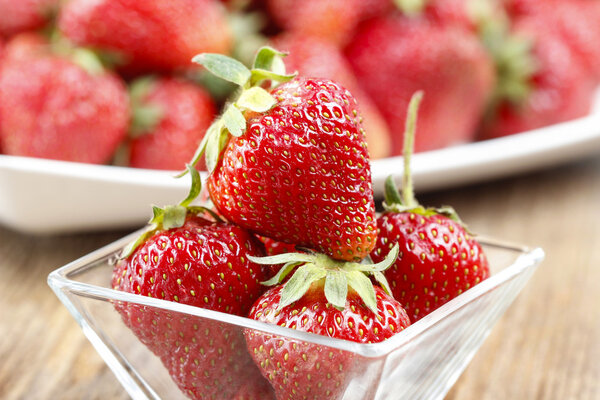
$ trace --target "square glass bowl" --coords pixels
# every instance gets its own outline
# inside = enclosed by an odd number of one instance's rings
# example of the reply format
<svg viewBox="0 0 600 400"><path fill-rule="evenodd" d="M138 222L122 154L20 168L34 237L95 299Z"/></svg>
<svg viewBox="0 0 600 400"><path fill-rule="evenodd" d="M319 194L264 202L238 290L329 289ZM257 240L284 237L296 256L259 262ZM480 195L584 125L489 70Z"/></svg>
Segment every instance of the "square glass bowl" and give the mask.
<svg viewBox="0 0 600 400"><path fill-rule="evenodd" d="M251 333L278 336L287 344L296 343L305 347L310 360L327 362L327 354L342 354L352 362L347 363L336 394L330 398L344 400L387 399L442 399L456 381L489 333L494 324L513 301L544 257L543 250L504 244L488 239L479 239L487 253L492 271L491 277L457 297L386 341L374 344L363 344L316 335L232 315L114 290L110 288L112 265L120 251L137 233L135 233L87 255L51 273L48 278L49 284L80 325L84 333L133 399L175 399L188 397L183 392L194 391L208 397L209 393L219 393L223 399L233 398L233 388L242 384L244 374L255 367L246 353L243 335ZM163 325L166 320L194 327L196 333L177 341L178 348L173 351L173 357L183 361L192 345L196 351L211 348L218 335L225 336L233 348L237 342L238 357L225 368L209 359L194 360L199 378L190 384L175 383L165 366L173 361L162 360L140 341L129 326L138 329L130 318L127 326L121 313L125 309L143 311L158 318ZM193 367L190 360L186 360L186 368Z"/></svg>

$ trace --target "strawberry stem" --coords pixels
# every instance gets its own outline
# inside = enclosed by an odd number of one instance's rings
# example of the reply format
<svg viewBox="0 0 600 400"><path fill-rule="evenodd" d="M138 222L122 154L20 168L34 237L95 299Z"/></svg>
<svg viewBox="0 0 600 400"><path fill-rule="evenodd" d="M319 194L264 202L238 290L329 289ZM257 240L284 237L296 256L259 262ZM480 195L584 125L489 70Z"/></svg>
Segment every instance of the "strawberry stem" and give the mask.
<svg viewBox="0 0 600 400"><path fill-rule="evenodd" d="M413 189L412 176L410 169L411 158L414 148L414 142L417 118L419 106L423 97L423 92L418 90L411 98L408 108L404 136L403 159L404 163L403 182L402 189L403 205L412 208L418 206L418 203L415 198Z"/></svg>

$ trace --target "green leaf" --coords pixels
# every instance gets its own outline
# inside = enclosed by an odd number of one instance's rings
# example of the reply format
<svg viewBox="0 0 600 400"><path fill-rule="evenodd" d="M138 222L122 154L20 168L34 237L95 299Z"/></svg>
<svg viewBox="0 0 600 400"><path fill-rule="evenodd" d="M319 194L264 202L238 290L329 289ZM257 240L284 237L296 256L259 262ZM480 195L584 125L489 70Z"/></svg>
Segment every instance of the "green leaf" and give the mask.
<svg viewBox="0 0 600 400"><path fill-rule="evenodd" d="M251 110L257 112L263 112L267 111L271 108L276 104L275 98L264 89L260 87L253 87L243 91L240 96L236 103L240 107Z"/></svg>
<svg viewBox="0 0 600 400"><path fill-rule="evenodd" d="M203 53L194 57L191 61L202 65L213 74L223 79L234 83L240 86L245 86L251 75L250 70L240 62L234 59L221 54L209 53Z"/></svg>
<svg viewBox="0 0 600 400"><path fill-rule="evenodd" d="M162 223L162 219L164 214L164 209L158 207L153 205L152 207L153 213L153 218L149 221L152 223Z"/></svg>
<svg viewBox="0 0 600 400"><path fill-rule="evenodd" d="M392 206L397 205L403 206L403 202L392 175L389 175L386 180L384 186L384 208L390 212Z"/></svg>
<svg viewBox="0 0 600 400"><path fill-rule="evenodd" d="M180 227L184 225L187 212L186 207L181 206L166 206L164 210L164 215L162 225L165 230L170 230L168 229Z"/></svg>
<svg viewBox="0 0 600 400"><path fill-rule="evenodd" d="M272 286L276 284L281 283L290 272L297 266L301 264L301 262L288 262L282 267L280 269L277 274L270 279L260 283L266 286Z"/></svg>
<svg viewBox="0 0 600 400"><path fill-rule="evenodd" d="M71 60L76 64L82 68L91 75L99 75L103 73L105 69L96 53L91 50L83 48L74 48L71 53Z"/></svg>
<svg viewBox="0 0 600 400"><path fill-rule="evenodd" d="M258 257L248 255L248 259L253 262L258 264L265 265L272 265L283 264L291 262L314 262L315 258L313 255L304 253L285 253L272 256Z"/></svg>
<svg viewBox="0 0 600 400"><path fill-rule="evenodd" d="M287 53L281 52L269 46L263 46L257 51L252 68L257 69L272 70L272 66L275 60L280 59L288 54Z"/></svg>
<svg viewBox="0 0 600 400"><path fill-rule="evenodd" d="M359 271L350 271L346 273L348 284L360 297L368 308L376 314L377 314L377 310L376 295L371 280L363 273Z"/></svg>
<svg viewBox="0 0 600 400"><path fill-rule="evenodd" d="M344 269L350 271L359 271L367 273L372 273L385 271L387 269L395 262L398 256L399 252L399 246L397 242L383 260L378 263L374 264L351 263L347 263L344 265Z"/></svg>
<svg viewBox="0 0 600 400"><path fill-rule="evenodd" d="M298 75L295 71L293 74L279 73L262 69L252 69L251 74L251 82L253 86L264 80L270 80L277 84L286 82L291 80Z"/></svg>
<svg viewBox="0 0 600 400"><path fill-rule="evenodd" d="M207 213L217 222L221 222L221 223L225 222L219 215L209 208L202 206L188 206L187 209L188 209L188 213L191 213L196 215L200 215L206 213Z"/></svg>
<svg viewBox="0 0 600 400"><path fill-rule="evenodd" d="M221 121L219 120L217 125L214 130L209 133L211 133L207 140L205 152L205 157L206 161L207 169L209 173L213 171L219 159L221 150L221 136L223 133L223 126Z"/></svg>
<svg viewBox="0 0 600 400"><path fill-rule="evenodd" d="M242 135L246 128L246 121L241 111L234 104L230 104L227 108L221 118L224 124L227 129L233 136L238 137Z"/></svg>
<svg viewBox="0 0 600 400"><path fill-rule="evenodd" d="M221 123L220 119L216 119L209 127L206 132L203 138L197 148L189 164L190 166L196 167L202 157L205 153L208 142L208 140L212 135L216 134L216 131L219 127ZM188 173L188 169L187 169L175 175L176 178L180 178L184 176Z"/></svg>
<svg viewBox="0 0 600 400"><path fill-rule="evenodd" d="M383 271L387 269L396 261L399 254L399 244L396 242L390 251L383 260L378 263L370 265L373 271Z"/></svg>
<svg viewBox="0 0 600 400"><path fill-rule="evenodd" d="M340 310L345 308L348 289L348 283L345 271L335 270L329 270L327 273L324 287L324 291L327 301Z"/></svg>
<svg viewBox="0 0 600 400"><path fill-rule="evenodd" d="M195 200L200 193L202 186L200 175L197 169L193 166L188 164L187 169L191 176L191 183L190 190L187 197L183 201L179 203L179 205L185 207L189 206L193 200Z"/></svg>
<svg viewBox="0 0 600 400"><path fill-rule="evenodd" d="M143 233L137 238L126 246L124 248L119 256L120 259L124 259L128 257L143 243L155 232L157 228L157 224L149 224L145 229Z"/></svg>
<svg viewBox="0 0 600 400"><path fill-rule="evenodd" d="M377 271L373 273L373 276L376 280L382 287L387 294L391 296L393 296L392 294L391 287L390 287L388 282L383 273Z"/></svg>
<svg viewBox="0 0 600 400"><path fill-rule="evenodd" d="M326 271L322 268L318 267L312 263L308 263L298 268L294 274L284 286L281 293L280 303L277 309L281 309L299 299L306 293L312 283L317 281L325 277Z"/></svg>
<svg viewBox="0 0 600 400"><path fill-rule="evenodd" d="M272 71L272 72L281 76L289 76L289 74L286 74L286 69L285 64L282 58L283 57L277 57L273 59L271 66L268 70ZM292 73L293 76L297 75L297 73ZM256 67L255 67L255 69L261 69Z"/></svg>

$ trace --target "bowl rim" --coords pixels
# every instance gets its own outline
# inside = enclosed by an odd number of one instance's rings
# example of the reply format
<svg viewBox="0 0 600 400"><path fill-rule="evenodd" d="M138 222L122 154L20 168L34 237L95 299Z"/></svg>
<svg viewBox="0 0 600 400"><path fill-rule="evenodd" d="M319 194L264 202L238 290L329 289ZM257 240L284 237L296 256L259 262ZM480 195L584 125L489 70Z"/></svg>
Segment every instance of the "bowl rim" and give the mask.
<svg viewBox="0 0 600 400"><path fill-rule="evenodd" d="M67 291L80 296L105 301L123 301L214 320L270 334L326 346L353 353L368 358L377 358L382 357L408 344L451 315L457 312L473 301L504 283L510 281L529 269L538 266L546 256L540 247L531 248L481 236L477 239L482 245L519 253L514 262L440 307L387 340L376 343L359 343L301 331L239 316L160 299L125 292L89 283L77 281L70 278L91 269L103 266L102 261L114 260L120 250L141 232L136 231L73 261L51 272L47 279L49 285L72 314L80 314L63 292Z"/></svg>

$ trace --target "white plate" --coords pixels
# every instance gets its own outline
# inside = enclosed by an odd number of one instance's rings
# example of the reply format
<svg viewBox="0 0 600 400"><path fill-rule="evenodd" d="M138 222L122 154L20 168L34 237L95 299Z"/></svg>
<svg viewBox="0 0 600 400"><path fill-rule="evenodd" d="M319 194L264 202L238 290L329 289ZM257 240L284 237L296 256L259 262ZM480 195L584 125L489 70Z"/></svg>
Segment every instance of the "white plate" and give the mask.
<svg viewBox="0 0 600 400"><path fill-rule="evenodd" d="M150 205L174 204L184 198L188 190L189 178L175 179L172 172L86 164L0 155L0 224L28 233L44 234L131 227L143 225L150 217ZM546 167L581 158L600 151L600 113L596 112L584 118L517 135L413 155L412 168L416 189L423 191L477 182ZM372 161L373 184L376 196L381 196L384 179L390 174L396 175L399 181L403 169L401 156Z"/></svg>

